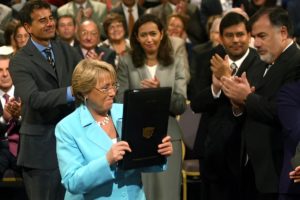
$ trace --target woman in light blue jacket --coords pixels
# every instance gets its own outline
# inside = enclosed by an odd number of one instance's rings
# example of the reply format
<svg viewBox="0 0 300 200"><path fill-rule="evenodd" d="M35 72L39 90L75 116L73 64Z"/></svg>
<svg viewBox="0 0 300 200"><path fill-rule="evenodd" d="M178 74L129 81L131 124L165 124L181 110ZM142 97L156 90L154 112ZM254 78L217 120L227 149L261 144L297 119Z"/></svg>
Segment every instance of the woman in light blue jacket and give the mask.
<svg viewBox="0 0 300 200"><path fill-rule="evenodd" d="M67 191L65 199L104 199L119 200L124 199L141 200L145 199L141 178L141 171L160 171L164 170L165 166L158 166L135 170L129 170L125 171L118 168L116 164L126 153L131 151L130 147L126 141L116 141L120 136L120 123L118 123L122 117L123 108L122 104L113 104L113 100L116 94L118 86L116 82L116 75L112 66L102 61L92 60L87 59L80 62L75 69L72 78L72 84L73 94L76 100L79 105L75 111L60 121L56 127L55 133L57 142L57 153L62 182ZM170 137L166 136L158 147L158 151L161 155L170 156L173 150Z"/></svg>

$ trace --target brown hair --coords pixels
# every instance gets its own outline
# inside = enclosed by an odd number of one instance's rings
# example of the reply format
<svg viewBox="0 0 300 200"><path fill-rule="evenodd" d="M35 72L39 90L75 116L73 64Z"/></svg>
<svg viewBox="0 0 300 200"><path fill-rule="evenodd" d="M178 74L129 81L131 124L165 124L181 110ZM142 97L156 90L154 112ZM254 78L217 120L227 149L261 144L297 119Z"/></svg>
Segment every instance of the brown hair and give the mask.
<svg viewBox="0 0 300 200"><path fill-rule="evenodd" d="M146 55L141 45L137 39L138 35L139 28L146 23L151 22L157 25L158 29L163 35L158 51L157 58L160 63L166 66L172 64L174 61L172 54L173 56L173 49L170 41L165 31L160 19L156 16L151 14L146 14L142 16L135 22L130 38L131 52L133 63L136 68L141 67L145 64L146 59Z"/></svg>
<svg viewBox="0 0 300 200"><path fill-rule="evenodd" d="M124 17L119 14L115 13L111 13L107 15L103 23L103 26L105 34L108 36L108 30L110 25L114 22L121 22L123 26L125 32L126 30L126 23Z"/></svg>

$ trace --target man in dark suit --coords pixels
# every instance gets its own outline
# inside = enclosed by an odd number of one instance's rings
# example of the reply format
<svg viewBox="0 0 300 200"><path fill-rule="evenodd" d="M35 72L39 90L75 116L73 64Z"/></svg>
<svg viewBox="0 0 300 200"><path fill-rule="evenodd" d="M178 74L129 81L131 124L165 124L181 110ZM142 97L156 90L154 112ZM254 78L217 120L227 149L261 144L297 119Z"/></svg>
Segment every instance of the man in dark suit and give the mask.
<svg viewBox="0 0 300 200"><path fill-rule="evenodd" d="M219 70L214 69L217 67L224 67L225 71L229 72L229 76L233 75L240 76L243 72L247 72L248 78L255 82L255 75L261 71L257 67L261 62L257 54L254 49L249 48L250 34L247 24L247 19L238 13L230 12L221 20L220 27L220 36L223 46L217 46L211 52L203 53L206 57L205 60L200 54L198 57L206 61L202 61L204 65L197 69L196 74L192 81L193 87L194 88L191 100L191 106L194 112L202 112L202 117L200 122L196 139L195 147L200 159L200 169L203 181L202 187L203 199L208 200L236 200L240 199L240 173L239 169L240 151L240 131L241 123L234 117L230 99L225 96L221 90ZM235 73L229 66L235 64L237 68ZM212 64L213 74L210 68ZM215 59L218 58L218 63ZM223 57L227 54L226 58Z"/></svg>
<svg viewBox="0 0 300 200"><path fill-rule="evenodd" d="M282 125L283 129L284 145L284 150L283 165L280 180L280 188L283 194L281 194L281 199L286 199L293 200L300 199L300 186L291 179L295 179L297 182L297 175L299 175L300 169L300 133L299 129L300 125L299 121L300 107L300 81L296 81L285 85L280 89L277 99L278 107L278 116Z"/></svg>
<svg viewBox="0 0 300 200"><path fill-rule="evenodd" d="M22 167L22 172L26 191L30 200L53 199L63 199L65 191L61 183L61 179L58 167L56 152L56 142L54 134L54 130L56 125L59 121L73 110L73 106L74 99L71 93L71 76L74 68L79 61L79 55L67 44L51 40L55 34L55 20L51 13L49 4L43 1L27 1L21 12L21 21L24 26L31 37L28 42L11 60L9 68L16 88L15 95L21 98L23 103L22 114L22 123L20 131L20 149L17 163Z"/></svg>
<svg viewBox="0 0 300 200"><path fill-rule="evenodd" d="M71 46L75 46L79 44L78 40L76 38L76 22L73 16L71 15L62 15L57 18L56 26L56 30L57 38L68 43Z"/></svg>
<svg viewBox="0 0 300 200"><path fill-rule="evenodd" d="M97 45L99 44L100 40L99 28L95 22L91 20L85 20L79 25L78 30L78 34L79 45L74 46L74 47L79 54L80 54L82 59L87 58L97 59L105 61L111 64L112 65L114 65L114 61L115 59L116 53L112 50L103 46L99 47Z"/></svg>
<svg viewBox="0 0 300 200"><path fill-rule="evenodd" d="M249 186L245 194L244 199L278 199L278 193L284 193L287 188L283 185L279 185L280 175L282 169L283 153L283 143L284 139L281 125L278 118L276 97L280 87L287 83L296 79L300 68L300 51L297 47L292 38L292 26L287 13L284 9L277 7L272 8L264 8L251 17L250 24L252 29L251 33L254 38L254 44L262 60L268 64L263 75L259 77L259 81L254 84L249 83L246 77L230 79L222 77L222 90L231 100L235 105L239 105L240 114L245 116L245 120L242 131L243 157L242 167L243 166L245 180Z"/></svg>
<svg viewBox="0 0 300 200"><path fill-rule="evenodd" d="M129 36L130 31L129 30L130 19L129 9L131 9L130 11L131 11L133 16L134 22L142 15L144 14L145 10L145 8L144 8L138 4L136 0L122 0L120 5L112 9L111 12L117 13L124 17L127 26L126 27L126 36Z"/></svg>
<svg viewBox="0 0 300 200"><path fill-rule="evenodd" d="M16 164L17 158L17 154L19 139L19 131L21 120L20 116L21 108L21 102L14 98L14 88L10 74L8 70L9 66L9 61L11 56L13 52L13 49L3 45L0 49L0 111L0 177L2 177L7 169L11 169L19 175L20 170Z"/></svg>

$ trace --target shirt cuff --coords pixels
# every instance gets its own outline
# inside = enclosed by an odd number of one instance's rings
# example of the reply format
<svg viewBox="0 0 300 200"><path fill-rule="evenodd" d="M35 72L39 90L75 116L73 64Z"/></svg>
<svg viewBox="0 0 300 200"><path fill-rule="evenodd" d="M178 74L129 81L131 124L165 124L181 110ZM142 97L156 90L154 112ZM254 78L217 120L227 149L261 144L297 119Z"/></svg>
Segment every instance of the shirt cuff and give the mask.
<svg viewBox="0 0 300 200"><path fill-rule="evenodd" d="M70 103L75 101L75 97L72 96L71 87L69 87L71 86L67 87L67 102Z"/></svg>
<svg viewBox="0 0 300 200"><path fill-rule="evenodd" d="M239 116L243 115L243 111L242 111L239 109L232 107L232 112L235 117L239 117Z"/></svg>
<svg viewBox="0 0 300 200"><path fill-rule="evenodd" d="M215 99L219 98L221 94L221 90L216 94L215 94L213 89L213 85L211 85L211 91L214 98Z"/></svg>
<svg viewBox="0 0 300 200"><path fill-rule="evenodd" d="M2 115L0 118L0 123L3 124L7 124L7 123L3 117Z"/></svg>

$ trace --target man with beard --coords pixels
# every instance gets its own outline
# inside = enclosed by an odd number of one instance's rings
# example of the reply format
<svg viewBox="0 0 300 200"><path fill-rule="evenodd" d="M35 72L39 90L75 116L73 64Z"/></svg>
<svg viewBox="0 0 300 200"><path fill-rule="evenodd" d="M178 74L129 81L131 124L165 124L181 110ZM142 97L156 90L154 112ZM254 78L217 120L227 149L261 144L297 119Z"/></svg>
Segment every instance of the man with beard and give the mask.
<svg viewBox="0 0 300 200"><path fill-rule="evenodd" d="M74 100L71 94L70 80L74 68L79 61L79 56L68 44L58 42L51 39L55 36L55 21L52 15L50 7L45 1L27 1L21 12L21 21L27 31L31 37L26 45L12 58L9 66L14 84L16 88L15 95L21 98L23 103L22 114L22 123L20 131L20 149L17 164L21 166L25 186L27 194L30 200L55 200L64 198L64 189L61 182L56 153L56 142L54 134L54 129L58 121L59 121L73 110L73 104Z"/></svg>
<svg viewBox="0 0 300 200"><path fill-rule="evenodd" d="M256 47L261 59L267 63L263 75L258 75L259 81L254 84L250 83L244 74L240 79L236 77L233 79L222 77L222 90L226 96L230 98L236 110L245 117L242 132L243 156L244 160L242 164L244 173L243 178L247 181L248 187L244 195L244 199L278 199L278 193L287 193L289 186L285 183L279 184L281 179L280 174L282 169L284 146L284 139L282 131L282 127L278 119L277 100L277 93L282 86L296 79L299 73L300 59L300 52L292 38L293 30L287 11L279 7L261 9L254 15L250 18L251 33L254 38L254 46ZM286 171L284 176L288 176L289 171Z"/></svg>

